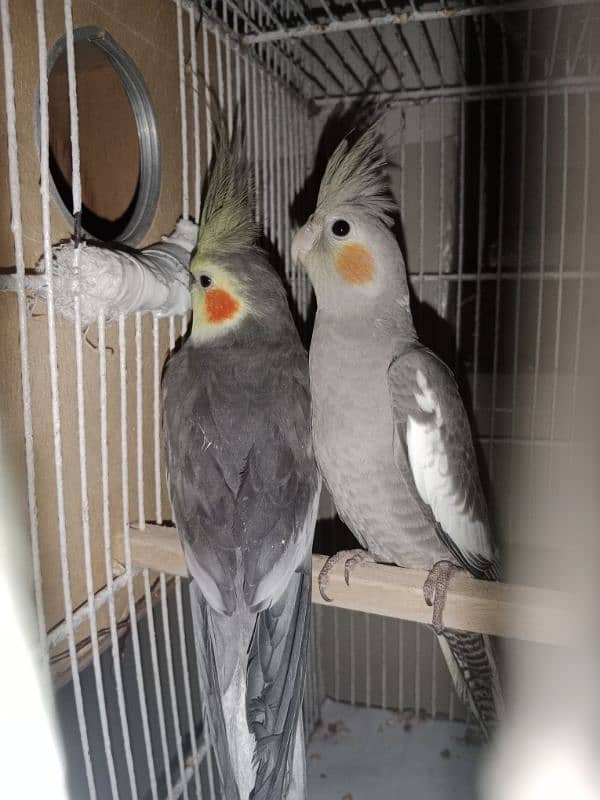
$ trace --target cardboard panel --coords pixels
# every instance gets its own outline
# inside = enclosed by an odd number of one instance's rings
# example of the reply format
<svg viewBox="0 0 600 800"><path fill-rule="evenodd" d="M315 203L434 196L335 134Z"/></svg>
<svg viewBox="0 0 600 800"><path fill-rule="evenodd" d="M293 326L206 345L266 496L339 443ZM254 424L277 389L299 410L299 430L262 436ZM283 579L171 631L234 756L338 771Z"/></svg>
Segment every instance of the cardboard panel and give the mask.
<svg viewBox="0 0 600 800"><path fill-rule="evenodd" d="M159 203L152 225L140 246L148 245L171 231L182 211L181 140L177 46L176 5L169 0L132 3L125 0L74 0L74 27L97 26L106 30L135 62L145 81L155 109L160 141L161 179ZM107 65L84 56L80 62L79 105L84 200L94 204L94 209L108 218L117 218L129 202L139 169L139 153L132 143L132 114ZM37 303L28 320L36 483L46 622L49 629L64 619L54 457L46 306ZM34 129L38 71L37 36L34 0L11 3L19 155L26 268L33 268L42 255L40 172ZM75 608L86 602L77 414L74 329L71 324L57 318L57 340L65 510L72 601ZM154 474L154 376L152 318L142 319L141 393L144 457L137 459L135 319L127 319L127 457L129 480L125 498L131 520L137 520L141 508L149 520L157 517ZM100 449L100 380L97 326L87 331L83 351L88 488L94 591L106 584ZM12 455L12 464L26 498L20 358L16 296L0 293L0 417ZM121 572L123 516L119 349L117 323L110 323L106 331L109 509L115 575ZM4 114L4 87L0 84L0 268L14 267L14 251L10 223L6 129ZM68 112L64 71L58 70L49 88L56 101L52 133L64 170L69 171ZM47 0L46 23L48 50L65 33L62 0ZM72 230L52 200L51 205L52 242L70 237ZM194 168L191 88L188 84L188 140L190 176ZM159 373L168 349L168 321L160 322ZM118 617L127 616L126 593L122 591L117 599ZM163 478L161 489L162 514L168 519L170 512ZM76 634L84 653L89 627L83 625ZM197 30L200 72L203 62L201 30ZM203 135L201 141L202 175L207 169ZM189 18L184 15L186 45L189 49ZM104 131L112 130L111 147L107 149ZM108 623L103 611L97 625ZM191 84L188 63L186 83ZM195 208L192 179L192 213ZM177 337L183 325L177 320Z"/></svg>

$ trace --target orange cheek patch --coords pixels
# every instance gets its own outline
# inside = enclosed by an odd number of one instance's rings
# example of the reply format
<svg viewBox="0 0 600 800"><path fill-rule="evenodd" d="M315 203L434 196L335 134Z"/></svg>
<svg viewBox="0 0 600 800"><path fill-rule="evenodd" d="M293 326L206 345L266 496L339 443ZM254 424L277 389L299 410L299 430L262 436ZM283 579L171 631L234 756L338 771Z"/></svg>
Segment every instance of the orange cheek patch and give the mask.
<svg viewBox="0 0 600 800"><path fill-rule="evenodd" d="M356 243L353 243L344 245L336 261L336 268L341 277L348 283L358 285L362 285L372 281L374 274L374 260L370 251L363 245Z"/></svg>
<svg viewBox="0 0 600 800"><path fill-rule="evenodd" d="M222 289L210 289L205 296L205 303L207 319L211 323L219 323L233 318L237 313L240 307L239 302L235 299L226 291Z"/></svg>

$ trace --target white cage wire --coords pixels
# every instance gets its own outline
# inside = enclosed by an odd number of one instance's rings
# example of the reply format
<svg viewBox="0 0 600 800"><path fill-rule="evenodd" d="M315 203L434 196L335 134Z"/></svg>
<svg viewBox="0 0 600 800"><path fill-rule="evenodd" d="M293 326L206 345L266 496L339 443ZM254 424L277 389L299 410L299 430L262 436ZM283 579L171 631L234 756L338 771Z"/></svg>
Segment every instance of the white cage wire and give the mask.
<svg viewBox="0 0 600 800"><path fill-rule="evenodd" d="M177 87L172 102L180 133L178 217L198 223L212 137L211 115L218 104L232 126L236 113L244 119L249 157L255 168L256 214L284 269L303 334L309 333L312 304L309 283L290 260L293 209L311 172L325 122L340 105L367 97L388 106L386 134L395 159L389 171L401 212L405 253L417 300L417 323L422 335L460 371L471 392L473 416L493 492L494 509L510 565L524 542L529 553L549 545L527 532L555 528L556 496L569 461L586 374L595 370L582 356L581 339L598 334L593 299L597 297L593 188L600 178L600 162L591 136L600 113L600 3L590 0L526 0L502 3L426 3L227 0L212 2L155 1L175 35L167 45L177 56ZM22 206L23 165L18 119L32 110L15 90L24 56L13 57L11 14L22 28L25 18L17 3L1 0L8 179L19 336L8 356L19 359L21 416L18 429L26 485L40 635L78 723L70 738L89 797L219 797L202 723L184 581L135 563L130 544L131 530L153 530L170 519L161 451L159 384L163 358L187 327L187 317L132 316L109 323L99 314L96 351L88 347L75 302L73 325L55 314L49 127L46 17L59 6L36 0L37 78L39 84L41 205L39 220L46 283L45 330L31 316L28 299L29 280ZM316 605L305 713L307 731L317 722L322 697L463 719L433 637L417 624ZM79 25L89 11L80 0L64 0L62 33L66 31L74 214L81 210L74 17ZM38 534L42 527L57 538L62 599L48 626L47 571ZM108 19L126 19L136 4L112 3ZM46 501L47 488L50 468L53 500Z"/></svg>

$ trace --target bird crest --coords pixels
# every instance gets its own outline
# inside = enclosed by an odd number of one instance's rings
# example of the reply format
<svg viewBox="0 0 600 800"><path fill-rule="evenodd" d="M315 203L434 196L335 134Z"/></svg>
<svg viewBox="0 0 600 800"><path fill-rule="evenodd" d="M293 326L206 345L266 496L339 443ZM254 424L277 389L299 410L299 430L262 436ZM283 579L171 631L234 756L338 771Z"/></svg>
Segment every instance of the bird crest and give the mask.
<svg viewBox="0 0 600 800"><path fill-rule="evenodd" d="M391 195L385 168L387 161L384 150L381 133L381 116L351 145L348 137L344 138L336 148L329 160L322 179L317 200L317 214L329 214L345 206L362 210L374 216L388 226L393 222L391 214L395 208L395 203Z"/></svg>
<svg viewBox="0 0 600 800"><path fill-rule="evenodd" d="M191 271L195 272L200 267L210 262L221 262L235 255L242 254L254 247L258 231L254 215L252 199L253 189L248 162L245 158L242 137L239 126L235 127L233 135L229 137L224 123L218 125L215 134L215 152L211 171L204 199L195 254L191 266Z"/></svg>

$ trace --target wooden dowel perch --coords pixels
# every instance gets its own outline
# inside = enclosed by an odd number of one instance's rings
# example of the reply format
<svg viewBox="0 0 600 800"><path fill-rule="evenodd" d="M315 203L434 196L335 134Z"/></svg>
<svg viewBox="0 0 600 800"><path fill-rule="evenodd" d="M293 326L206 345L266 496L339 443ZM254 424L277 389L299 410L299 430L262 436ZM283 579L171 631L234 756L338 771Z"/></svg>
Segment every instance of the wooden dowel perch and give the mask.
<svg viewBox="0 0 600 800"><path fill-rule="evenodd" d="M444 614L446 627L549 644L565 644L569 627L569 596L565 593L547 589L476 580L460 572L451 579ZM321 599L316 579L327 557L320 555L313 555L313 603L424 623L431 623L432 610L425 603L422 589L427 572L373 563L362 564L352 572L350 587L345 586L342 563L330 573L328 592L334 601L330 604ZM132 558L135 565L182 576L188 575L177 532L174 527L147 524L142 531L133 524L130 529Z"/></svg>

